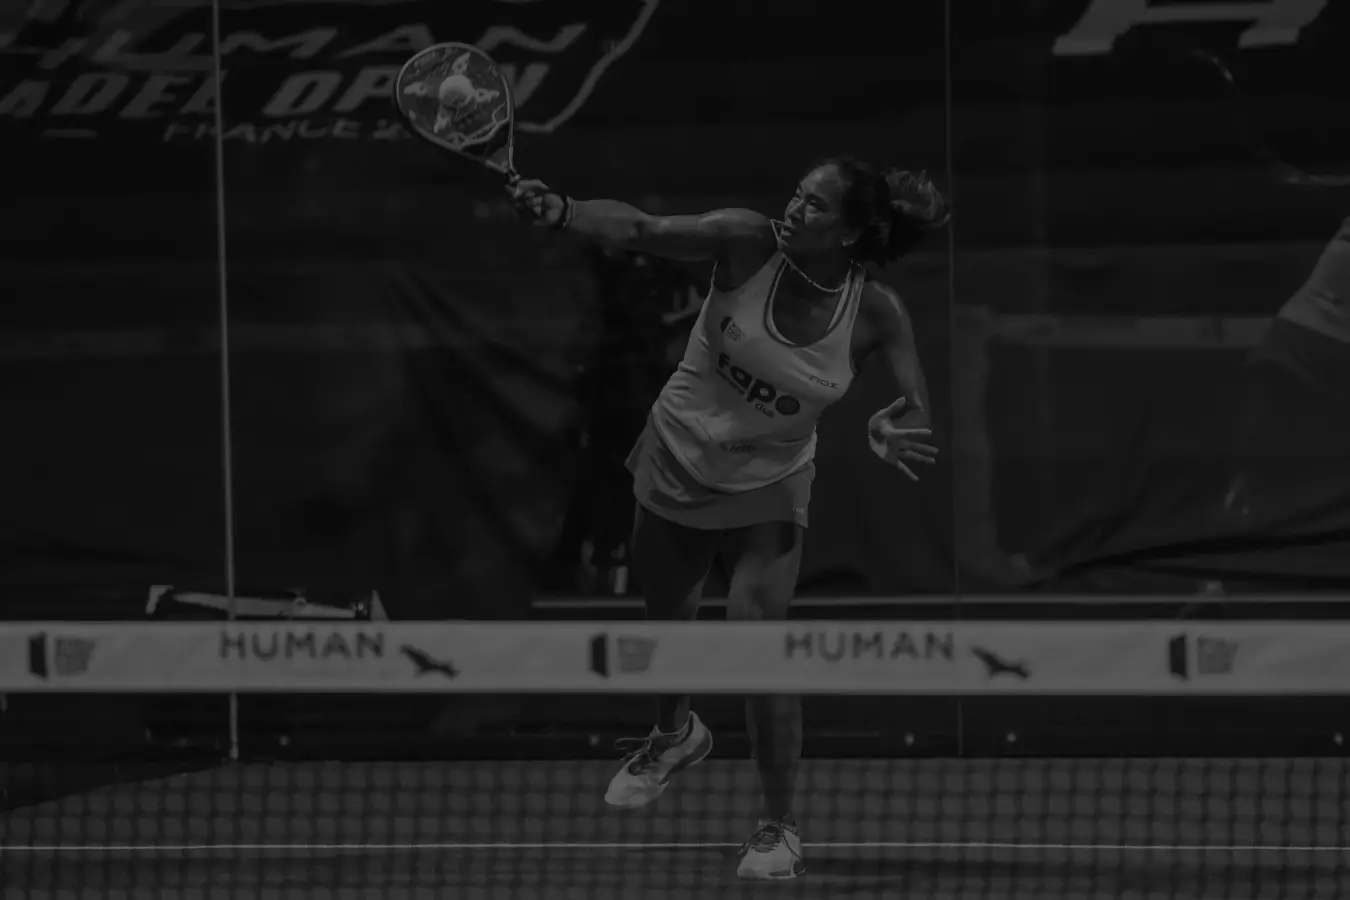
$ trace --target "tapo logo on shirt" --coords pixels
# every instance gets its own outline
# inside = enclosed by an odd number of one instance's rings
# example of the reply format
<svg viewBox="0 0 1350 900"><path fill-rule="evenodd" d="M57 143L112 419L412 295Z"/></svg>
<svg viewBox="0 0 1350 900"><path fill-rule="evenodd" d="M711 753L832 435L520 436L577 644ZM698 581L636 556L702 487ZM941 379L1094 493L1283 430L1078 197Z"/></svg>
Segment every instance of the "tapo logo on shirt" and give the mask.
<svg viewBox="0 0 1350 900"><path fill-rule="evenodd" d="M721 353L718 358L718 374L759 411L770 418L779 415L789 416L797 414L801 408L800 401L785 393L781 393L775 386L734 364L727 353Z"/></svg>

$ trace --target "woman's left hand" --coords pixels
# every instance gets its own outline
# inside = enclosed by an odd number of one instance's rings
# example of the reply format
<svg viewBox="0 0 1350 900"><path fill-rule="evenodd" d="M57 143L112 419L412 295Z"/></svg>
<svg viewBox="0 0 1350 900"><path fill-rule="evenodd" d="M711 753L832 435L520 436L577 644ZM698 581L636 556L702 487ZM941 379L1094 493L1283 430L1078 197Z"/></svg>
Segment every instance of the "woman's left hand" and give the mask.
<svg viewBox="0 0 1350 900"><path fill-rule="evenodd" d="M938 448L919 439L931 436L931 429L926 427L908 427L903 424L904 408L907 404L907 398L900 397L888 407L877 412L870 418L868 429L869 445L874 453L889 464L894 465L912 480L920 480L910 464L935 464Z"/></svg>

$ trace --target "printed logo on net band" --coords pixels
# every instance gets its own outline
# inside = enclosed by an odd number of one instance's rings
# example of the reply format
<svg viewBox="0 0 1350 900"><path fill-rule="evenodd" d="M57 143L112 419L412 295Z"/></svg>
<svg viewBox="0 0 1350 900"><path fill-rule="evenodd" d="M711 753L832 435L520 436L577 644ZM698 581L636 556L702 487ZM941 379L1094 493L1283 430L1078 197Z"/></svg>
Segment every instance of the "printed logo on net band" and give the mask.
<svg viewBox="0 0 1350 900"><path fill-rule="evenodd" d="M256 660L263 662L284 662L294 660L335 661L384 659L386 652L386 636L382 630L370 629L352 630L340 628L298 627L275 629L257 629L225 627L220 630L219 658L228 661Z"/></svg>
<svg viewBox="0 0 1350 900"><path fill-rule="evenodd" d="M52 636L42 632L29 637L28 648L28 665L30 674L42 680L78 676L87 672L93 660L97 642L89 639L58 635Z"/></svg>
<svg viewBox="0 0 1350 900"><path fill-rule="evenodd" d="M620 635L612 640L607 633L592 636L590 644L590 667L592 672L607 678L614 674L642 674L650 669L658 644L655 639L631 635ZM611 664L611 645L613 649L613 660Z"/></svg>
<svg viewBox="0 0 1350 900"><path fill-rule="evenodd" d="M1185 681L1196 677L1229 675L1233 672L1237 659L1239 644L1233 641L1209 636L1197 636L1192 640L1187 634L1173 636L1168 642L1167 653L1169 673L1176 678Z"/></svg>
<svg viewBox="0 0 1350 900"><path fill-rule="evenodd" d="M925 631L898 629L891 630L803 629L789 632L786 636L783 650L785 659L817 659L829 663L840 663L848 661L954 661L956 654L955 633L948 631Z"/></svg>

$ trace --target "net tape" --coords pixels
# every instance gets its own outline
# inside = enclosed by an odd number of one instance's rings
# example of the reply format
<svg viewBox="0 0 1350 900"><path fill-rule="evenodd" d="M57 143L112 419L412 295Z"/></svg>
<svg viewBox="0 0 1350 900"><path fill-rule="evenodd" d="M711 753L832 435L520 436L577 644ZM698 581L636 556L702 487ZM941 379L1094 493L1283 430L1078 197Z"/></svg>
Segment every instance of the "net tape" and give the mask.
<svg viewBox="0 0 1350 900"><path fill-rule="evenodd" d="M835 621L693 623L591 622L472 623L294 622L284 624L231 622L122 624L36 623L0 625L0 692L326 691L688 693L1027 694L1344 694L1350 686L1350 622L1140 622L930 623Z"/></svg>

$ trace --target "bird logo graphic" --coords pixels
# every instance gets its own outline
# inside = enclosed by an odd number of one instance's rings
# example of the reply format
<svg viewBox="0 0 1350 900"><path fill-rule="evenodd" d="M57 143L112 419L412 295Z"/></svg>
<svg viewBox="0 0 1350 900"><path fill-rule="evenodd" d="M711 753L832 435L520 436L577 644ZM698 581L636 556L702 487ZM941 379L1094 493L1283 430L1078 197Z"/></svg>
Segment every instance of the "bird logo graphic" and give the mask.
<svg viewBox="0 0 1350 900"><path fill-rule="evenodd" d="M448 679L453 679L459 676L459 671L452 662L438 660L425 652L410 645L404 645L400 648L402 653L412 661L416 670L416 677L420 677L430 674L439 674Z"/></svg>
<svg viewBox="0 0 1350 900"><path fill-rule="evenodd" d="M1024 662L1006 660L993 651L980 647L973 647L972 652L984 665L986 669L986 678L991 679L1004 675L1009 675L1022 680L1027 680L1031 673L1028 665Z"/></svg>

